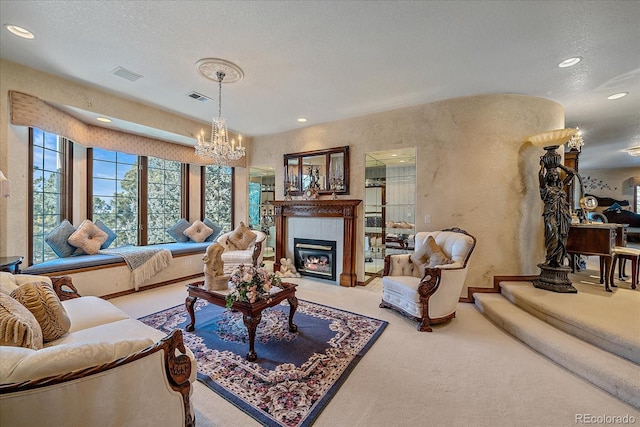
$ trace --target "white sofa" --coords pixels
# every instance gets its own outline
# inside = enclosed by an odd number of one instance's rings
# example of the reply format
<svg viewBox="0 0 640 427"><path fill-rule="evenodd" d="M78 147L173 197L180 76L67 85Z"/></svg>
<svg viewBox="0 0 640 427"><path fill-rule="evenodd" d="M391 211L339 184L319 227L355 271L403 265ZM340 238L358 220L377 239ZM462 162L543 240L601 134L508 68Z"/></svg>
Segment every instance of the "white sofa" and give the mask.
<svg viewBox="0 0 640 427"><path fill-rule="evenodd" d="M169 336L134 319L109 302L93 296L80 297L68 277L58 278L0 273L3 293L26 282L41 281L52 283L71 321L70 331L56 340L45 343L44 348L37 350L22 347L0 346L0 425L5 426L147 426L151 425L174 426L195 426L191 401L192 385L196 378L197 368L194 356L183 344L181 330L176 330Z"/></svg>
<svg viewBox="0 0 640 427"><path fill-rule="evenodd" d="M421 321L418 328L421 331L432 332L431 325L445 322L455 317L455 311L463 289L468 269L468 261L475 247L476 239L465 231L457 228L438 231L420 232L415 235L415 253L421 251L427 244L428 237L432 237L439 248L452 263L441 265L436 265L431 268L425 268L425 274L421 272L419 267L411 258L411 254L388 255L385 259L382 282L383 290L381 308L392 308L411 318Z"/></svg>
<svg viewBox="0 0 640 427"><path fill-rule="evenodd" d="M225 249L222 255L222 259L224 263L224 271L225 275L231 275L236 268L241 264L259 266L263 263L263 256L266 234L260 231L255 230L251 230L256 236L255 240L245 250L229 249L228 238L234 231L225 233L218 237L217 242L222 245Z"/></svg>

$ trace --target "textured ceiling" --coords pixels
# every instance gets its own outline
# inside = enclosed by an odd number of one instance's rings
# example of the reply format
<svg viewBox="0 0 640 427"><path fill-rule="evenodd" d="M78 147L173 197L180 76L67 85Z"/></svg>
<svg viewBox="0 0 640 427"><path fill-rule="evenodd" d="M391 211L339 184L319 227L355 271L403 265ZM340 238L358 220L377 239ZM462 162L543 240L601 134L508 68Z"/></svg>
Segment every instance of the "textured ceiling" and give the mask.
<svg viewBox="0 0 640 427"><path fill-rule="evenodd" d="M217 85L196 73L195 64L200 58L215 57L237 63L246 75L239 83L223 85L223 114L233 129L253 137L356 116L462 96L502 93L524 94L552 99L565 106L567 126L580 126L586 143L580 161L580 168L640 167L640 158L629 157L623 150L640 143L640 1L502 1L348 2L134 1L4 1L0 2L1 23L22 26L37 35L34 40L21 40L3 29L0 33L0 57L206 122L217 112L217 102L202 103L185 96L193 90L217 100ZM144 76L135 82L113 75L113 71L120 66ZM560 60L579 55L585 59L572 68L557 68ZM625 90L631 94L617 101L606 100L607 95ZM295 121L300 115L309 118L304 125Z"/></svg>

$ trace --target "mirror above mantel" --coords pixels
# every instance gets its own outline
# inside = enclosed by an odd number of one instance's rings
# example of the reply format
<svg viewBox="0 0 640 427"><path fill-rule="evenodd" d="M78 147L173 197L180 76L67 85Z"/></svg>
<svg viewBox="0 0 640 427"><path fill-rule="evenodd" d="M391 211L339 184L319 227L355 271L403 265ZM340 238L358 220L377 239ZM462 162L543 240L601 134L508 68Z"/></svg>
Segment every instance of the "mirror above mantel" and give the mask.
<svg viewBox="0 0 640 427"><path fill-rule="evenodd" d="M308 190L314 187L318 195L334 194L343 195L349 194L349 146L345 146L319 150L286 154L284 156L285 180L285 194L293 196L302 195Z"/></svg>

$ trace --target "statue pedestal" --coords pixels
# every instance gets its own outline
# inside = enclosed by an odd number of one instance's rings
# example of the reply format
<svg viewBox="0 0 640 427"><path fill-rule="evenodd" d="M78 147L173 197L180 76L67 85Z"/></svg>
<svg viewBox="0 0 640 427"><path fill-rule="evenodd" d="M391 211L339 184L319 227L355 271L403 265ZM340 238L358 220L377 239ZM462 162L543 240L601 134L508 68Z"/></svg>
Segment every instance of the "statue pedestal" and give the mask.
<svg viewBox="0 0 640 427"><path fill-rule="evenodd" d="M577 289L572 286L572 282L568 279L568 273L572 270L568 267L554 267L544 264L538 264L538 266L541 270L539 277L533 281L534 287L560 293L577 293Z"/></svg>
<svg viewBox="0 0 640 427"><path fill-rule="evenodd" d="M208 291L215 291L224 290L228 289L228 283L231 276L216 276L212 278L214 280L208 280L209 278L205 274L204 288Z"/></svg>

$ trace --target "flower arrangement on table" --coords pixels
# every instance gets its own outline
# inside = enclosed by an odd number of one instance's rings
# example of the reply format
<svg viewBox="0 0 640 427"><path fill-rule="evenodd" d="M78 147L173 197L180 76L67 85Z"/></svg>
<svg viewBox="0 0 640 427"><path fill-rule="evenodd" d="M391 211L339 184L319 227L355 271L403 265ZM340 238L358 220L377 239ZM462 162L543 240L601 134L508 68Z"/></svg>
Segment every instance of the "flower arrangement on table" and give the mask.
<svg viewBox="0 0 640 427"><path fill-rule="evenodd" d="M282 288L282 281L277 275L269 272L262 267L248 266L241 264L232 274L230 280L230 292L226 297L226 308L230 308L234 302L239 301L253 303L259 300L269 300L271 293L272 287Z"/></svg>

